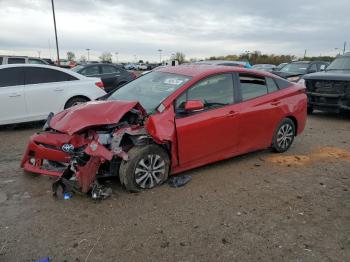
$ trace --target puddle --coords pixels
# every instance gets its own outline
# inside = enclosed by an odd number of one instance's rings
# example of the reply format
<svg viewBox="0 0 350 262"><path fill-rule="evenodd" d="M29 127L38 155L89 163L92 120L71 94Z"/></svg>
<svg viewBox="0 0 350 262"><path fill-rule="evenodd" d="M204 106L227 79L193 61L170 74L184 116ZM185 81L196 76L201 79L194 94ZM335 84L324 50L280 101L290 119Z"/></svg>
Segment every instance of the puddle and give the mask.
<svg viewBox="0 0 350 262"><path fill-rule="evenodd" d="M350 151L341 148L333 147L323 147L314 151L307 155L277 155L271 156L266 158L267 161L283 165L292 166L302 166L314 161L318 161L323 160L321 161L342 160L346 160L350 161Z"/></svg>

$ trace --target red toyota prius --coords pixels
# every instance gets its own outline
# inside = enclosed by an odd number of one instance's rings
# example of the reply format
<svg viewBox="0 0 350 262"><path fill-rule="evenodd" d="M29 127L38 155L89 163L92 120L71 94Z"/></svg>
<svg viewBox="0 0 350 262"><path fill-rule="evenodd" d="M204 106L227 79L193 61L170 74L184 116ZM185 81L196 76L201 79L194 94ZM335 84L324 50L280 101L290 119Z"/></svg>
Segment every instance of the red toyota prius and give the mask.
<svg viewBox="0 0 350 262"><path fill-rule="evenodd" d="M74 182L77 189L87 193L95 186L98 177L108 175L116 175L128 191L136 191L152 188L163 183L171 175L217 161L257 150L271 147L277 152L285 152L291 145L295 137L303 131L306 121L307 99L304 87L289 82L270 73L234 67L206 65L188 65L182 66L161 68L145 75L129 83L98 101L90 102L67 109L55 115L50 114L42 132L34 134L31 138L22 161L22 166L26 171L60 177L64 181Z"/></svg>

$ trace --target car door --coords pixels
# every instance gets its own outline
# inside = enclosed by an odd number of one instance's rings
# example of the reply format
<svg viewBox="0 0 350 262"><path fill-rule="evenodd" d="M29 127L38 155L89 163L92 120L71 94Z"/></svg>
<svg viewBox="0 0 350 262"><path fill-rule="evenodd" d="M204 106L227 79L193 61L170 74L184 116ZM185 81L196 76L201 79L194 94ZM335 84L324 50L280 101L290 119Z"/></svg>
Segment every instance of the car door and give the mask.
<svg viewBox="0 0 350 262"><path fill-rule="evenodd" d="M24 92L24 73L22 67L11 67L9 68L4 68L0 69L0 124L7 124L25 121L27 117L27 113Z"/></svg>
<svg viewBox="0 0 350 262"><path fill-rule="evenodd" d="M113 66L109 65L101 65L101 80L103 81L104 85L107 89L108 92L109 90L110 89L115 87L118 85L120 76L121 76L121 73L119 69Z"/></svg>
<svg viewBox="0 0 350 262"><path fill-rule="evenodd" d="M233 154L237 149L237 127L235 123L237 105L234 104L234 97L233 78L232 74L221 74L208 77L198 82L185 91L175 102L176 117L175 121L176 127L178 146L179 161L181 165L197 165L196 163L204 164L210 162L221 159ZM189 114L184 113L183 108L187 100L201 100L204 104L204 110Z"/></svg>
<svg viewBox="0 0 350 262"><path fill-rule="evenodd" d="M238 147L240 153L244 153L267 147L271 145L273 134L283 114L281 96L275 81L271 78L267 78L252 74L243 73L239 75L240 106L238 123L239 129L239 143Z"/></svg>
<svg viewBox="0 0 350 262"><path fill-rule="evenodd" d="M70 75L58 70L46 68L38 67L25 67L25 93L28 113L29 117L37 119L43 119L51 112L56 113L62 109L62 104L66 102L65 100L66 98L65 93L69 91L69 85L66 85L68 81L76 80L76 78Z"/></svg>

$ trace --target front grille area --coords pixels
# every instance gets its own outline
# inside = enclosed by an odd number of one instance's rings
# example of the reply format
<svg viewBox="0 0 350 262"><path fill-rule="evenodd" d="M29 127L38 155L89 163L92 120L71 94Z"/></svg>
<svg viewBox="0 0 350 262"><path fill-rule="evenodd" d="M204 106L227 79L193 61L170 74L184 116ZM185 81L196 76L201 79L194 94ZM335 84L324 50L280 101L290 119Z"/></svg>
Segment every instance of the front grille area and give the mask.
<svg viewBox="0 0 350 262"><path fill-rule="evenodd" d="M320 80L307 80L306 83L308 92L318 93L333 94L350 94L350 81L340 81Z"/></svg>

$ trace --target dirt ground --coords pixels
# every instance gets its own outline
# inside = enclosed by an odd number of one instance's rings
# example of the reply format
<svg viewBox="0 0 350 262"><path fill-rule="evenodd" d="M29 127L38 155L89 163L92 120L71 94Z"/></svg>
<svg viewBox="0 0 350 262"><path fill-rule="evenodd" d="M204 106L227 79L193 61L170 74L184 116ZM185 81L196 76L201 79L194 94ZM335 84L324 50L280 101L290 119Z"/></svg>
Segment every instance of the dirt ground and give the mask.
<svg viewBox="0 0 350 262"><path fill-rule="evenodd" d="M0 133L0 261L31 261L48 256L54 261L296 261L350 261L350 117L321 113L316 113L309 117L305 132L296 139L291 149L283 154L274 154L268 150L253 153L196 169L185 173L193 175L192 181L183 188L174 189L165 184L159 188L137 194L126 193L115 180L109 183L113 189L113 197L99 203L86 197L76 196L69 200L57 200L52 197L50 189L53 180L46 177L23 174L19 163L29 135L39 129L39 125L30 125L14 128L1 128Z"/></svg>

